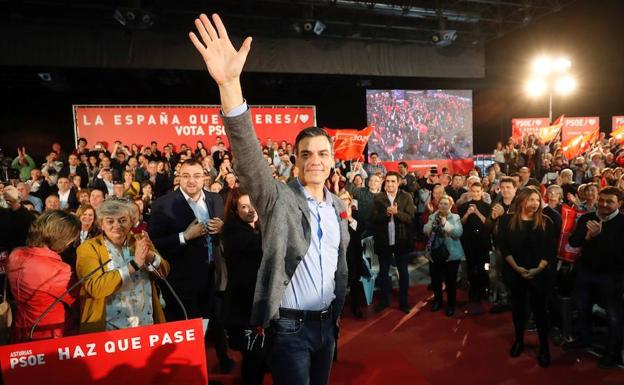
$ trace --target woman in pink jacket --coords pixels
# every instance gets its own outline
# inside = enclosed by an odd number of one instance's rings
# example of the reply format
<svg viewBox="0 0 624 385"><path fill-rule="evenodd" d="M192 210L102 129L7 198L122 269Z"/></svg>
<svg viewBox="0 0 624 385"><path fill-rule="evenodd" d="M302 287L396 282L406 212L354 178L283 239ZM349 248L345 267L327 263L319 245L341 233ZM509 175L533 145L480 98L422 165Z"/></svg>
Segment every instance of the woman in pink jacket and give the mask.
<svg viewBox="0 0 624 385"><path fill-rule="evenodd" d="M24 342L29 340L30 330L36 321L54 301L66 291L75 281L71 266L63 261L60 254L77 241L80 235L81 225L80 221L75 215L60 211L47 211L32 224L28 235L26 247L15 249L9 256L7 269L9 284L17 305L13 335L14 342ZM78 290L67 294L39 323L33 334L33 339L57 338L77 332L77 318L72 317L69 308L78 296Z"/></svg>

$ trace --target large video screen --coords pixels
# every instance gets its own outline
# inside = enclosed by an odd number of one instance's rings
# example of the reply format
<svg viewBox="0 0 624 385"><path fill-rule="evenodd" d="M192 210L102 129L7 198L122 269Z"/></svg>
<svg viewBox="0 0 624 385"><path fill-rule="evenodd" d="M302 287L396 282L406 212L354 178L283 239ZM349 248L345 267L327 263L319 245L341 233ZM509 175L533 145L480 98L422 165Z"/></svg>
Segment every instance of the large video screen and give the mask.
<svg viewBox="0 0 624 385"><path fill-rule="evenodd" d="M382 161L452 159L461 159L473 157L472 90L367 90L367 114L368 124L375 127L369 140L368 153L376 152Z"/></svg>

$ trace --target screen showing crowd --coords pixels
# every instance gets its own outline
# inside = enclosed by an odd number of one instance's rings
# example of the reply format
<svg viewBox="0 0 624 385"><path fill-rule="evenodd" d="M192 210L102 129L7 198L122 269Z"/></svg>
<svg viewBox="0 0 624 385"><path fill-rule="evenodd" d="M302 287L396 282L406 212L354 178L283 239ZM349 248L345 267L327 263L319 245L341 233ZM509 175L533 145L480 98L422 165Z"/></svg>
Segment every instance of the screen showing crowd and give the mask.
<svg viewBox="0 0 624 385"><path fill-rule="evenodd" d="M473 152L472 90L367 90L367 123L375 127L369 141L369 153L377 152L381 161L408 160L459 159L471 157Z"/></svg>

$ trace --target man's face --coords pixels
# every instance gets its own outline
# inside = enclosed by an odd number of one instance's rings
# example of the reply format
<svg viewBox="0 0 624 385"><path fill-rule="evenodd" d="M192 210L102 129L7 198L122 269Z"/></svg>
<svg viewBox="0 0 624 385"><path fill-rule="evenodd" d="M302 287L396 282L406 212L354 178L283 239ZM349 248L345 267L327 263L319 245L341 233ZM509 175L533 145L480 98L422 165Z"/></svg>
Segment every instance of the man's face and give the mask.
<svg viewBox="0 0 624 385"><path fill-rule="evenodd" d="M369 161L370 159L370 164L375 165L377 165L378 161L378 156L376 154L372 154L374 155L371 155Z"/></svg>
<svg viewBox="0 0 624 385"><path fill-rule="evenodd" d="M29 194L29 192L27 186L23 183L19 183L17 186L18 193L21 200L26 200Z"/></svg>
<svg viewBox="0 0 624 385"><path fill-rule="evenodd" d="M156 175L157 171L157 167L158 167L156 163L149 163L147 169L149 174L152 175Z"/></svg>
<svg viewBox="0 0 624 385"><path fill-rule="evenodd" d="M398 167L398 170L400 174L404 176L405 175L407 174L407 167L404 165L400 164Z"/></svg>
<svg viewBox="0 0 624 385"><path fill-rule="evenodd" d="M515 195L517 190L512 183L506 182L502 182L504 183L500 183L500 192L503 198L506 199L512 199Z"/></svg>
<svg viewBox="0 0 624 385"><path fill-rule="evenodd" d="M315 185L324 184L330 173L333 163L333 157L330 142L325 136L315 136L313 137L307 137L301 140L298 145L298 152L296 161L296 165L300 171L299 177L303 185L310 184Z"/></svg>
<svg viewBox="0 0 624 385"><path fill-rule="evenodd" d="M524 167L522 168L521 168L519 172L521 182L522 181L526 181L529 179L530 175L528 168Z"/></svg>
<svg viewBox="0 0 624 385"><path fill-rule="evenodd" d="M102 177L104 180L109 182L112 181L112 171L109 169L107 169L102 171Z"/></svg>
<svg viewBox="0 0 624 385"><path fill-rule="evenodd" d="M180 188L188 195L193 197L200 193L204 185L204 174L203 169L200 164L194 165L183 164L180 170Z"/></svg>
<svg viewBox="0 0 624 385"><path fill-rule="evenodd" d="M59 210L60 208L60 202L59 197L58 197L54 195L51 195L46 198L45 203L45 209L48 210Z"/></svg>
<svg viewBox="0 0 624 385"><path fill-rule="evenodd" d="M97 189L95 189L91 191L89 198L89 204L95 208L97 209L101 205L104 200L104 195L102 191Z"/></svg>
<svg viewBox="0 0 624 385"><path fill-rule="evenodd" d="M119 198L123 197L124 193L124 185L122 184L114 184L113 187L113 192L115 196Z"/></svg>
<svg viewBox="0 0 624 385"><path fill-rule="evenodd" d="M615 211L618 210L622 202L618 200L616 195L608 194L599 194L598 201L598 214L605 217L611 214Z"/></svg>
<svg viewBox="0 0 624 385"><path fill-rule="evenodd" d="M390 176L387 176L385 180L385 191L390 194L394 194L397 192L398 188L398 179L395 174Z"/></svg>
<svg viewBox="0 0 624 385"><path fill-rule="evenodd" d="M77 166L79 164L79 160L77 156L73 154L68 157L68 162L70 166Z"/></svg>
<svg viewBox="0 0 624 385"><path fill-rule="evenodd" d="M56 143L53 143L52 146L53 151L58 152L56 153L60 152L61 148L60 144Z"/></svg>
<svg viewBox="0 0 624 385"><path fill-rule="evenodd" d="M110 158L106 157L103 157L101 160L101 168L109 168L111 164L111 162Z"/></svg>
<svg viewBox="0 0 624 385"><path fill-rule="evenodd" d="M59 190L59 192L65 192L69 190L70 186L70 182L68 178L62 177L60 178L59 178L57 182L57 186Z"/></svg>
<svg viewBox="0 0 624 385"><path fill-rule="evenodd" d="M471 200L477 201L482 199L482 190L481 186L473 186L475 185L471 186L469 193Z"/></svg>
<svg viewBox="0 0 624 385"><path fill-rule="evenodd" d="M453 188L458 189L463 186L463 178L460 176L454 176L452 179L452 186Z"/></svg>

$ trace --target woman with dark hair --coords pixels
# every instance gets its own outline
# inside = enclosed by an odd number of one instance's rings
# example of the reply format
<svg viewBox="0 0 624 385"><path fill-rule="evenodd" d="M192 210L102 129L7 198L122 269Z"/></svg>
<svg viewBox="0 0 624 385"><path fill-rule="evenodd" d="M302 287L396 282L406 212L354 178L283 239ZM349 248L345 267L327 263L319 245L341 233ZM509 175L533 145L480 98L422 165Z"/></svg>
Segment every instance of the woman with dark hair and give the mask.
<svg viewBox="0 0 624 385"><path fill-rule="evenodd" d="M17 304L17 310L13 332L13 342L25 342L30 340L30 331L35 322L53 302L69 288L74 281L71 266L63 261L60 254L74 244L79 237L81 225L79 219L75 215L58 210L44 212L30 227L26 247L15 249L8 258L7 272L10 287ZM68 309L78 297L78 291L68 294L40 321L31 338L36 339L59 338L76 332L78 324Z"/></svg>
<svg viewBox="0 0 624 385"><path fill-rule="evenodd" d="M226 326L230 338L229 343L232 348L241 352L243 356L241 371L244 384L262 384L265 370L265 357L262 350L263 336L255 333L250 324L251 313L256 283L256 278L262 258L262 249L261 234L258 227L258 217L248 195L236 188L229 191L225 205L224 224L221 235L228 275L228 281L226 291Z"/></svg>
<svg viewBox="0 0 624 385"><path fill-rule="evenodd" d="M515 340L510 351L510 357L518 357L524 349L524 332L529 311L533 313L537 326L540 344L538 358L538 362L541 367L547 367L550 363L550 358L548 342L549 323L547 311L547 301L551 282L556 238L551 220L542 213L542 199L539 190L532 186L528 186L518 192L516 199L516 207L515 212L502 217L499 224L500 250L507 263L504 274L511 294L512 315L515 331Z"/></svg>

